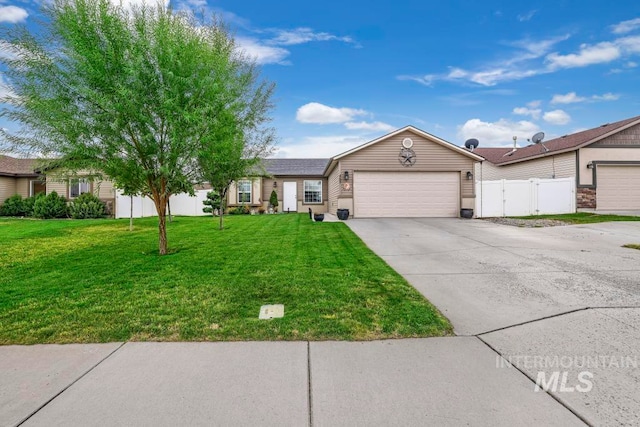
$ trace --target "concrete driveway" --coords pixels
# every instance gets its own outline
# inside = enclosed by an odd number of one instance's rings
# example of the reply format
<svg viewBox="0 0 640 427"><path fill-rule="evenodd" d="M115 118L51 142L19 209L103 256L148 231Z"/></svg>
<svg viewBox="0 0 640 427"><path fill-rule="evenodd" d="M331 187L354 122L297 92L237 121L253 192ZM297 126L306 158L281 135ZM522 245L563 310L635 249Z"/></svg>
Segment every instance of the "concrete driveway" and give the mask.
<svg viewBox="0 0 640 427"><path fill-rule="evenodd" d="M475 336L510 362L533 381L548 381L550 395L589 423L613 425L640 424L640 275L640 251L621 247L624 243L640 243L640 223L610 223L542 228L520 228L476 220L448 219L361 219L346 222L366 244L440 309L451 321L458 335Z"/></svg>

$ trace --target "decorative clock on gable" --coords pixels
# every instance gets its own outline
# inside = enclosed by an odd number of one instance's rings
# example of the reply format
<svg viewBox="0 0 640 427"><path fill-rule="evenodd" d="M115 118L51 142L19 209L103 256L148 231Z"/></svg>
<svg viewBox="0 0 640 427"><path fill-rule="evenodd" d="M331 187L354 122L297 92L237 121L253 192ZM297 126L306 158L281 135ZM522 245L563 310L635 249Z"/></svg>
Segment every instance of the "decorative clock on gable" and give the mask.
<svg viewBox="0 0 640 427"><path fill-rule="evenodd" d="M409 167L414 165L416 161L416 155L414 151L410 148L402 148L400 151L398 158L399 161L402 166Z"/></svg>

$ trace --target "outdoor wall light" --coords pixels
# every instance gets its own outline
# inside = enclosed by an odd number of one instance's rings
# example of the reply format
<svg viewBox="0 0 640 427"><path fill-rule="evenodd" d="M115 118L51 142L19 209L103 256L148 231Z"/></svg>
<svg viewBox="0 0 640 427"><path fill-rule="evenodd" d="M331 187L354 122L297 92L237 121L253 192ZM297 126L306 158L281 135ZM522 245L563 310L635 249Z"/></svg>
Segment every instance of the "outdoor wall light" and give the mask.
<svg viewBox="0 0 640 427"><path fill-rule="evenodd" d="M467 171L466 175L466 179L468 180L472 180L473 178L473 173L471 171Z"/></svg>
<svg viewBox="0 0 640 427"><path fill-rule="evenodd" d="M586 166L587 166L588 169L593 169L594 167L594 166L593 162L588 162Z"/></svg>
<svg viewBox="0 0 640 427"><path fill-rule="evenodd" d="M347 181L349 180L349 171L345 171L344 174L344 180Z"/></svg>
<svg viewBox="0 0 640 427"><path fill-rule="evenodd" d="M274 181L273 184L273 188L277 188L277 181Z"/></svg>

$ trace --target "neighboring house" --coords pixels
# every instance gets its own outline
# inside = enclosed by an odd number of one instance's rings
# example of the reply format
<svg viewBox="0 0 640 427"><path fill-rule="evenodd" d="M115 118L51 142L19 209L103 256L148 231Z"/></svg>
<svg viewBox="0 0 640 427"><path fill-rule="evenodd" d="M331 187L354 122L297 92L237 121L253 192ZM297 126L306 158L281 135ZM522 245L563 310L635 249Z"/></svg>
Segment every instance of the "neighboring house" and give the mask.
<svg viewBox="0 0 640 427"><path fill-rule="evenodd" d="M46 191L44 181L40 174L36 172L37 159L23 159L15 158L3 155L0 155L0 204L10 197L14 195L18 194L25 198Z"/></svg>
<svg viewBox="0 0 640 427"><path fill-rule="evenodd" d="M0 205L9 197L18 194L25 198L41 193L49 194L54 191L69 200L73 199L83 193L91 192L100 198L107 206L107 211L112 213L115 197L112 182L88 178L89 172L79 172L72 177L51 171L40 171L38 159L23 159L0 155Z"/></svg>
<svg viewBox="0 0 640 427"><path fill-rule="evenodd" d="M512 180L523 180L533 178L576 178L576 208L604 210L640 210L640 116L613 123L604 124L598 127L520 148L478 148L473 152L482 156L487 160L476 165L475 174L477 180L486 181L503 179Z"/></svg>

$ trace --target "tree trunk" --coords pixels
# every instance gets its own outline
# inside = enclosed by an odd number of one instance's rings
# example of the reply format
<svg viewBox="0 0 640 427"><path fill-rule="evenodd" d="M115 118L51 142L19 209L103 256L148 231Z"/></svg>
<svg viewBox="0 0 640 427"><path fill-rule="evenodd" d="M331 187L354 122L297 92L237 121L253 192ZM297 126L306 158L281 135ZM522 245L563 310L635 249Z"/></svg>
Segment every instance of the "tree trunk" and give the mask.
<svg viewBox="0 0 640 427"><path fill-rule="evenodd" d="M167 204L166 201L166 197L163 196L159 198L161 199L156 201L156 207L158 215L159 237L159 255L167 255L167 244L166 221L166 208Z"/></svg>
<svg viewBox="0 0 640 427"><path fill-rule="evenodd" d="M167 202L168 210L169 222L172 223L172 217L170 204L170 200L168 197Z"/></svg>
<svg viewBox="0 0 640 427"><path fill-rule="evenodd" d="M130 224L129 231L131 232L133 229L133 195L130 195Z"/></svg>
<svg viewBox="0 0 640 427"><path fill-rule="evenodd" d="M224 210L225 205L224 201L224 197L221 197L220 202L220 207L219 218L220 216L219 225L219 230L223 230L224 228L223 220L224 214Z"/></svg>

